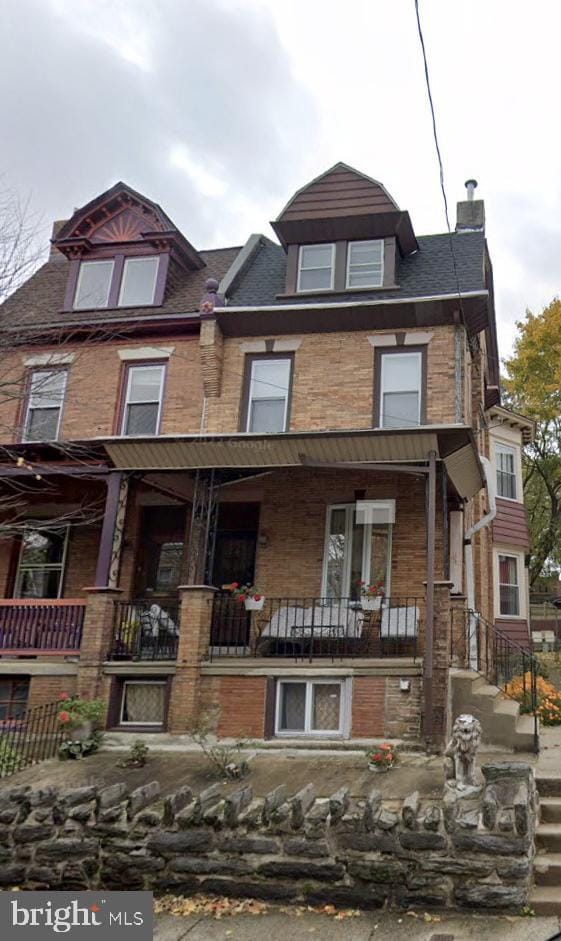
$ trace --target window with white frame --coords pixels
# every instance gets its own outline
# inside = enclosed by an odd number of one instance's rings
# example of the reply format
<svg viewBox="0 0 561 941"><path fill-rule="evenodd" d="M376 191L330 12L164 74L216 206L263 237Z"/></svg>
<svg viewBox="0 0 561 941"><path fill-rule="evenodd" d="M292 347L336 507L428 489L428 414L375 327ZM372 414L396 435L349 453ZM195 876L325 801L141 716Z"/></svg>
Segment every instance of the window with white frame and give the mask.
<svg viewBox="0 0 561 941"><path fill-rule="evenodd" d="M377 240L348 242L346 287L378 287L383 284L384 242L381 238Z"/></svg>
<svg viewBox="0 0 561 941"><path fill-rule="evenodd" d="M50 441L57 440L58 436L67 380L67 371L62 369L54 370L35 370L31 375L23 438L27 441Z"/></svg>
<svg viewBox="0 0 561 941"><path fill-rule="evenodd" d="M290 358L272 358L252 359L251 364L247 409L246 432L276 433L287 430L289 397L292 361Z"/></svg>
<svg viewBox="0 0 561 941"><path fill-rule="evenodd" d="M503 444L495 443L495 453L497 477L497 496L505 498L515 500L517 499L516 469L516 449Z"/></svg>
<svg viewBox="0 0 561 941"><path fill-rule="evenodd" d="M167 680L127 680L123 684L119 725L163 726L165 719Z"/></svg>
<svg viewBox="0 0 561 941"><path fill-rule="evenodd" d="M61 597L62 592L68 537L68 526L56 527L51 530L31 528L26 529L23 533L14 593L14 598L31 598L44 599Z"/></svg>
<svg viewBox="0 0 561 941"><path fill-rule="evenodd" d="M160 423L165 366L161 364L147 364L128 367L121 434L129 436L138 435L154 435L158 433Z"/></svg>
<svg viewBox="0 0 561 941"><path fill-rule="evenodd" d="M146 256L125 259L118 302L119 306L132 307L152 304L154 300L159 260L159 256Z"/></svg>
<svg viewBox="0 0 561 941"><path fill-rule="evenodd" d="M114 260L98 260L94 261L81 261L74 299L74 309L91 309L104 308L108 306L109 296L113 274Z"/></svg>
<svg viewBox="0 0 561 941"><path fill-rule="evenodd" d="M333 288L335 252L335 246L333 243L300 246L299 257L298 282L298 292L329 290Z"/></svg>
<svg viewBox="0 0 561 941"><path fill-rule="evenodd" d="M328 508L325 541L322 594L325 598L350 598L358 601L361 596L360 583L382 584L386 597L390 591L391 543L392 526L395 518L395 501L367 501L371 511L365 518L360 510L361 504L348 504L334 505Z"/></svg>
<svg viewBox="0 0 561 941"><path fill-rule="evenodd" d="M518 557L504 554L499 554L498 558L499 576L499 610L501 616L512 616L516 617L520 615L520 594L519 571L519 562Z"/></svg>
<svg viewBox="0 0 561 941"><path fill-rule="evenodd" d="M423 359L420 350L396 353L380 353L380 381L379 426L386 428L398 428L419 426L421 422Z"/></svg>
<svg viewBox="0 0 561 941"><path fill-rule="evenodd" d="M325 678L301 679L279 680L277 685L276 724L276 734L281 735L293 735L312 734L324 736L344 734L347 717L347 708L345 692L346 686L345 681Z"/></svg>

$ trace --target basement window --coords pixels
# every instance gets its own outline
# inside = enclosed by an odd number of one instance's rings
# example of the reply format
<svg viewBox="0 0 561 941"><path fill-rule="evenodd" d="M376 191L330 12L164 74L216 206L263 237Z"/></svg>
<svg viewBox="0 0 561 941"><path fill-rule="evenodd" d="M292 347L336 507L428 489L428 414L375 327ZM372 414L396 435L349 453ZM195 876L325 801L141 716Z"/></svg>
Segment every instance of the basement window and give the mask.
<svg viewBox="0 0 561 941"><path fill-rule="evenodd" d="M165 719L167 681L163 680L126 680L123 684L120 717L120 725L151 726L157 728L163 726Z"/></svg>
<svg viewBox="0 0 561 941"><path fill-rule="evenodd" d="M335 736L343 734L347 713L345 692L347 687L344 680L322 678L313 680L305 679L279 680L277 693L276 733L281 736L298 736L302 735Z"/></svg>

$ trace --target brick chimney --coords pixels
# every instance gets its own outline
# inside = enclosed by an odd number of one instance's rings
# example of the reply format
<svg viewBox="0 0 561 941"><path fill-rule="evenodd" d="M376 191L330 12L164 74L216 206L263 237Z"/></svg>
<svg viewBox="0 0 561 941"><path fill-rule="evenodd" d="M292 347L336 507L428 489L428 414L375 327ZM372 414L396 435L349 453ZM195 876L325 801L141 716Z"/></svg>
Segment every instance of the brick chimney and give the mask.
<svg viewBox="0 0 561 941"><path fill-rule="evenodd" d="M65 256L53 245L53 240L57 237L58 233L62 227L69 220L55 220L53 224L51 237L51 241L49 257L49 262L54 261L60 261L65 260Z"/></svg>
<svg viewBox="0 0 561 941"><path fill-rule="evenodd" d="M472 179L465 182L467 193L467 199L457 203L457 213L456 232L484 231L485 225L485 215L484 200L474 200L474 192L478 184L476 180Z"/></svg>

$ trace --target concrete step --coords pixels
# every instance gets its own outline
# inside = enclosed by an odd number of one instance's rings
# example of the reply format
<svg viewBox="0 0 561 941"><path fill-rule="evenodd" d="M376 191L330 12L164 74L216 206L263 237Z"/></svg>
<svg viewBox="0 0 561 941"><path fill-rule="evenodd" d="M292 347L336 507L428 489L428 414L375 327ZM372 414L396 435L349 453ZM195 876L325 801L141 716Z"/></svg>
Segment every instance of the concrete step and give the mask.
<svg viewBox="0 0 561 941"><path fill-rule="evenodd" d="M520 715L519 704L505 697L501 690L473 671L465 670L452 670L450 675L452 696L452 709L454 718L461 712L472 714L482 723L483 743L506 747L516 752L526 752L530 753L534 751L534 734L533 717Z"/></svg>
<svg viewBox="0 0 561 941"><path fill-rule="evenodd" d="M534 752L534 717L529 715L518 715L515 722L515 736L513 740L513 748L515 752ZM539 734L539 725L538 727L538 736Z"/></svg>
<svg viewBox="0 0 561 941"><path fill-rule="evenodd" d="M557 823L540 823L537 828L535 838L537 848L541 850L545 850L550 853L561 853L561 824ZM560 901L561 899L561 889L560 891Z"/></svg>
<svg viewBox="0 0 561 941"><path fill-rule="evenodd" d="M536 775L536 786L541 799L551 797L556 797L561 798L561 776L542 773L538 771Z"/></svg>
<svg viewBox="0 0 561 941"><path fill-rule="evenodd" d="M540 820L542 824L555 823L561 823L561 798L557 797L540 797Z"/></svg>
<svg viewBox="0 0 561 941"><path fill-rule="evenodd" d="M519 705L516 701L508 699L496 701L494 705L494 712L497 714L513 716L516 718L519 716Z"/></svg>
<svg viewBox="0 0 561 941"><path fill-rule="evenodd" d="M534 887L530 896L529 904L537 916L561 915L561 889L557 886L538 886Z"/></svg>
<svg viewBox="0 0 561 941"><path fill-rule="evenodd" d="M543 886L557 886L559 891L559 896L561 900L561 853L553 853L549 854L539 854L534 857L534 880L536 885Z"/></svg>

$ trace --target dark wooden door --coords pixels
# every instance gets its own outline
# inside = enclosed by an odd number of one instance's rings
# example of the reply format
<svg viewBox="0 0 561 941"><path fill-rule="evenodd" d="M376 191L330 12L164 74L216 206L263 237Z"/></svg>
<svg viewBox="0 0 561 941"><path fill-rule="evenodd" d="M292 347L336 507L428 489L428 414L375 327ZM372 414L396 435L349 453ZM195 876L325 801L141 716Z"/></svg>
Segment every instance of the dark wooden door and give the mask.
<svg viewBox="0 0 561 941"><path fill-rule="evenodd" d="M219 588L235 582L241 585L254 583L258 519L258 505L233 503L220 505L213 569L213 585ZM243 605L225 595L215 604L211 635L211 643L216 646L245 647L249 640L250 616Z"/></svg>

